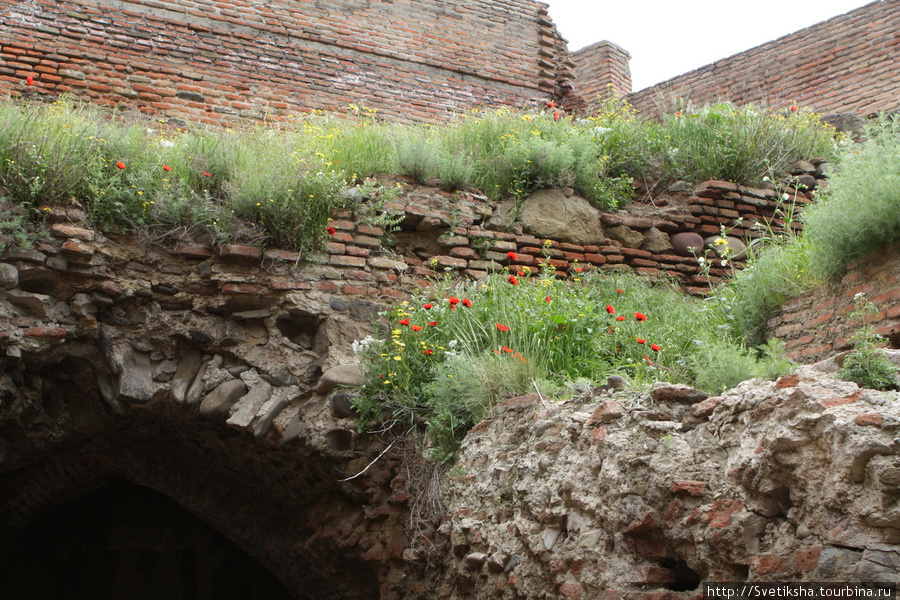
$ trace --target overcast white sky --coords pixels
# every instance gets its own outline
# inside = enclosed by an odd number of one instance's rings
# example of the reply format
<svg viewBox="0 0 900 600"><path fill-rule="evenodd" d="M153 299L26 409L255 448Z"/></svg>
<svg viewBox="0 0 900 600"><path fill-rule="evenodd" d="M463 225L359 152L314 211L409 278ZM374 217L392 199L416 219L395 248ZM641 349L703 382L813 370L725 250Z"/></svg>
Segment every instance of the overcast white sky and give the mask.
<svg viewBox="0 0 900 600"><path fill-rule="evenodd" d="M602 40L610 40L631 53L630 67L635 91L830 18L868 4L871 0L755 0L751 2L737 2L733 0L542 0L549 5L549 14L572 51Z"/></svg>

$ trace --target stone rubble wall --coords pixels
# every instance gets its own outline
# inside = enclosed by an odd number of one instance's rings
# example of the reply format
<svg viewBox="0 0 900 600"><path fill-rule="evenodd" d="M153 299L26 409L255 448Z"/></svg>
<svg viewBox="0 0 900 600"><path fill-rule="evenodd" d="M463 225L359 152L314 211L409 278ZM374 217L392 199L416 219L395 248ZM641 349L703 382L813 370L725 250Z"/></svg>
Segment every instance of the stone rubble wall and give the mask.
<svg viewBox="0 0 900 600"><path fill-rule="evenodd" d="M836 368L833 362L804 368L775 382L749 381L711 399L687 386L660 384L640 396L593 387L562 403L533 394L504 401L465 438L457 463L443 487L448 508L441 529L449 562L435 590L437 597L527 599L685 600L698 597L700 582L900 582L900 461L897 435L900 413L893 394L861 390L828 374Z"/></svg>
<svg viewBox="0 0 900 600"><path fill-rule="evenodd" d="M767 324L768 334L786 342L787 357L799 362L808 363L852 349L850 338L862 324L850 319L849 315L855 308L854 296L861 293L878 308L878 313L868 318L868 322L875 324L875 332L886 337L891 348L900 346L900 253L896 247L888 245L881 251L851 262L842 276L835 281L823 285L805 296L786 302Z"/></svg>
<svg viewBox="0 0 900 600"><path fill-rule="evenodd" d="M900 0L879 0L852 11L678 76L661 83L630 94L626 98L637 109L649 117L660 112L681 110L672 101L682 97L698 106L726 99L737 104L762 103L776 109L787 108L791 105L806 107L823 114L849 113L865 116L881 111L897 111L900 107L897 91L900 87L900 71L896 68L900 57Z"/></svg>
<svg viewBox="0 0 900 600"><path fill-rule="evenodd" d="M477 106L538 106L550 99L563 100L572 93L573 65L544 4L530 0L426 2L403 0L388 2L295 0L266 4L244 2L101 0L26 3L4 0L0 4L0 93L57 97L64 93L160 119L225 126L244 120L286 120L292 115L316 109L340 111L352 103L378 110L380 115L400 120L436 121ZM33 77L33 86L26 86L26 77Z"/></svg>

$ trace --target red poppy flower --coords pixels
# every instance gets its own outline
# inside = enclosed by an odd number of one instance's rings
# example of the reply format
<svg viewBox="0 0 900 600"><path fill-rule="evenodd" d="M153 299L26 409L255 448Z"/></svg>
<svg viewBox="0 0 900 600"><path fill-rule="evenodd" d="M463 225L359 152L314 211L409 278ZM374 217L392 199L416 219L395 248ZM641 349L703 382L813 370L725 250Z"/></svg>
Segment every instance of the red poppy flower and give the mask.
<svg viewBox="0 0 900 600"><path fill-rule="evenodd" d="M455 304L451 304L449 307L450 310L456 310L457 306Z"/></svg>
<svg viewBox="0 0 900 600"><path fill-rule="evenodd" d="M649 367L653 365L653 363L649 358L649 357L645 355L644 357L643 357Z"/></svg>
<svg viewBox="0 0 900 600"><path fill-rule="evenodd" d="M455 305L459 303L460 301L459 299L454 297L450 297L448 300L449 304L451 305Z"/></svg>
<svg viewBox="0 0 900 600"><path fill-rule="evenodd" d="M618 321L625 321L626 319L626 317L622 315L620 315L616 317L617 322Z"/></svg>
<svg viewBox="0 0 900 600"><path fill-rule="evenodd" d="M171 167L168 165L163 165L163 170L167 171L165 172L169 172L171 171Z"/></svg>
<svg viewBox="0 0 900 600"><path fill-rule="evenodd" d="M645 344L646 342L646 340L642 338L635 338L635 341L640 344Z"/></svg>
<svg viewBox="0 0 900 600"><path fill-rule="evenodd" d="M511 251L507 253L507 255L508 259L513 260L517 260L517 254L514 252Z"/></svg>
<svg viewBox="0 0 900 600"><path fill-rule="evenodd" d="M31 86L33 85L33 76L30 76L30 75L26 77L26 85Z"/></svg>
<svg viewBox="0 0 900 600"><path fill-rule="evenodd" d="M616 291L619 295L620 294L624 293L624 290L620 288L617 288Z"/></svg>
<svg viewBox="0 0 900 600"><path fill-rule="evenodd" d="M677 112L676 113L676 117L680 118L682 115L683 114L679 111Z"/></svg>
<svg viewBox="0 0 900 600"><path fill-rule="evenodd" d="M124 170L126 167L125 163L122 161L117 161L116 166L118 168Z"/></svg>
<svg viewBox="0 0 900 600"><path fill-rule="evenodd" d="M412 325L411 328L414 332L417 332L423 329L423 327L421 326L416 325Z"/></svg>
<svg viewBox="0 0 900 600"><path fill-rule="evenodd" d="M433 307L433 304L431 303L427 303L422 305L424 309L429 309Z"/></svg>
<svg viewBox="0 0 900 600"><path fill-rule="evenodd" d="M398 321L399 324L404 326L409 325L409 321L410 322L408 318L401 319L403 320Z"/></svg>
<svg viewBox="0 0 900 600"><path fill-rule="evenodd" d="M333 236L336 232L336 230L333 226L329 226L327 229L328 234Z"/></svg>
<svg viewBox="0 0 900 600"><path fill-rule="evenodd" d="M790 111L792 112L796 112L799 110L797 106L791 105L790 107Z"/></svg>
<svg viewBox="0 0 900 600"><path fill-rule="evenodd" d="M552 298L550 296L546 296L545 299L545 300L547 303L551 303L552 302Z"/></svg>
<svg viewBox="0 0 900 600"><path fill-rule="evenodd" d="M606 311L610 314L614 314L615 312L615 310L613 306L611 305L606 305Z"/></svg>
<svg viewBox="0 0 900 600"><path fill-rule="evenodd" d="M579 267L575 267L574 269L577 273L581 273L583 272L583 268Z"/></svg>
<svg viewBox="0 0 900 600"><path fill-rule="evenodd" d="M554 111L553 115L554 119L554 121L559 121L560 117L560 115L559 111Z"/></svg>
<svg viewBox="0 0 900 600"><path fill-rule="evenodd" d="M651 346L650 346L652 350L657 352L661 351L662 348L659 345L655 344L651 344Z"/></svg>
<svg viewBox="0 0 900 600"><path fill-rule="evenodd" d="M501 348L502 351L508 353L513 353L514 351L513 349L509 348L504 345Z"/></svg>
<svg viewBox="0 0 900 600"><path fill-rule="evenodd" d="M519 283L517 279L514 275L510 275L508 279L509 283L513 285L518 285L518 283Z"/></svg>
<svg viewBox="0 0 900 600"><path fill-rule="evenodd" d="M429 349L431 348L423 350L423 353L426 355L430 355L434 353L433 349Z"/></svg>
<svg viewBox="0 0 900 600"><path fill-rule="evenodd" d="M497 322L496 326L497 330L501 331L502 332L507 332L511 329L509 327L503 324Z"/></svg>
<svg viewBox="0 0 900 600"><path fill-rule="evenodd" d="M462 300L462 304L466 307L471 307L472 305L472 301L466 298Z"/></svg>
<svg viewBox="0 0 900 600"><path fill-rule="evenodd" d="M211 177L211 174L208 172L204 171L203 174L206 177Z"/></svg>
<svg viewBox="0 0 900 600"><path fill-rule="evenodd" d="M643 313L637 312L635 314L635 319L642 322L646 320L648 318Z"/></svg>
<svg viewBox="0 0 900 600"><path fill-rule="evenodd" d="M549 108L553 108L555 107L555 103L552 101L547 101L546 106Z"/></svg>
<svg viewBox="0 0 900 600"><path fill-rule="evenodd" d="M427 323L427 325L430 327L435 327L438 325L438 321L432 321Z"/></svg>

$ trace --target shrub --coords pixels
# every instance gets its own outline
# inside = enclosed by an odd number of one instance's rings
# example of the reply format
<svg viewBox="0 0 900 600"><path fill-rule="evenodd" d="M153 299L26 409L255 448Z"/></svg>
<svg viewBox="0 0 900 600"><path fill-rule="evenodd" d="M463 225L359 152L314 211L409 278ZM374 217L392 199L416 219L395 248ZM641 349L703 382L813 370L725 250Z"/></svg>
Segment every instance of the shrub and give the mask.
<svg viewBox="0 0 900 600"><path fill-rule="evenodd" d="M838 273L851 260L880 249L884 245L900 240L900 116L882 116L866 129L867 140L846 149L841 158L839 170L833 177L826 193L820 196L817 204L808 208L804 216L804 235L811 246L811 269L825 277Z"/></svg>
<svg viewBox="0 0 900 600"><path fill-rule="evenodd" d="M851 318L860 322L861 326L851 338L853 350L844 358L840 378L857 383L861 387L878 390L893 389L898 388L898 369L890 361L879 344L884 342L884 338L875 332L873 325L867 319L879 311L861 293L855 296L855 309L851 314Z"/></svg>
<svg viewBox="0 0 900 600"><path fill-rule="evenodd" d="M426 427L437 458L451 457L455 441L501 398L536 391L546 395L557 388L579 380L599 381L616 372L637 383L659 380L696 382L717 393L721 379L703 378L721 365L694 356L720 357L724 347L737 348L743 364L732 371L751 377L763 373L756 356L742 350L718 303L688 298L671 288L651 285L636 276L609 277L593 272L582 273L572 282L562 281L548 273L540 277L515 270L454 288L439 281L428 294L385 313L385 335L357 345L367 380L357 404L363 430L375 426L401 425L414 430Z"/></svg>

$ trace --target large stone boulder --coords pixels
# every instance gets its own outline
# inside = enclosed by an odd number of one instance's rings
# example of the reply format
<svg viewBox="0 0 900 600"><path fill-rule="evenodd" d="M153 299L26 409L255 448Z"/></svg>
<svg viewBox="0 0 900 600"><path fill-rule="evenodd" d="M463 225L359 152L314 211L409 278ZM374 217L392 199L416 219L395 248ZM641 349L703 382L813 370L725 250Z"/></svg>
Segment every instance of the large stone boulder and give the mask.
<svg viewBox="0 0 900 600"><path fill-rule="evenodd" d="M525 232L541 238L547 238L579 244L596 244L604 239L599 210L583 199L577 196L565 196L560 190L537 190L524 201L519 219Z"/></svg>

